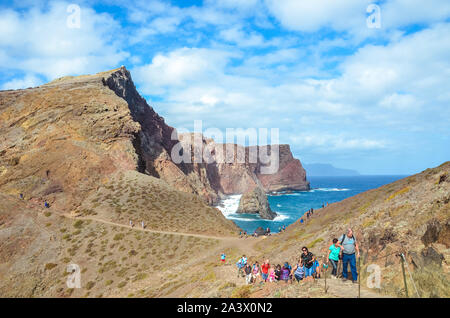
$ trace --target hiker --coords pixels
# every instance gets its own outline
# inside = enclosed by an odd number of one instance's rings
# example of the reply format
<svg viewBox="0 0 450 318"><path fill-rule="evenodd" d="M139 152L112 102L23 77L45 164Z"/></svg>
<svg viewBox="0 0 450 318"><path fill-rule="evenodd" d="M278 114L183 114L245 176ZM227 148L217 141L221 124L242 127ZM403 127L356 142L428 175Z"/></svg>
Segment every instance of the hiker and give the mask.
<svg viewBox="0 0 450 318"><path fill-rule="evenodd" d="M243 237L242 232L241 230L239 233L239 237L242 238Z"/></svg>
<svg viewBox="0 0 450 318"><path fill-rule="evenodd" d="M19 196L21 197L19 198L23 200L24 198L24 196L21 192Z"/></svg>
<svg viewBox="0 0 450 318"><path fill-rule="evenodd" d="M251 266L247 263L244 267L244 272L247 286L248 285L251 283L252 279L252 271Z"/></svg>
<svg viewBox="0 0 450 318"><path fill-rule="evenodd" d="M342 273L343 279L345 282L348 278L348 264L350 263L352 278L353 283L357 283L356 257L360 257L359 248L356 239L351 228L348 228L347 233L342 235L339 240L340 240L339 246L342 250L342 256L343 271Z"/></svg>
<svg viewBox="0 0 450 318"><path fill-rule="evenodd" d="M339 246L337 237L332 240L332 243L329 248L328 261L332 266L333 267L331 275L332 280L337 278L337 269L339 260L339 256L341 248Z"/></svg>
<svg viewBox="0 0 450 318"><path fill-rule="evenodd" d="M290 278L290 267L287 261L281 269L280 280L285 281L285 283L289 283L288 282Z"/></svg>
<svg viewBox="0 0 450 318"><path fill-rule="evenodd" d="M282 230L285 231L286 230L286 226L284 224Z"/></svg>
<svg viewBox="0 0 450 318"><path fill-rule="evenodd" d="M238 272L237 276L239 277L242 272L242 270L247 263L247 259L244 254L238 261L236 264L237 268L238 268Z"/></svg>
<svg viewBox="0 0 450 318"><path fill-rule="evenodd" d="M262 279L265 283L267 280L269 275L269 271L270 265L268 258L263 264L261 267L261 273Z"/></svg>
<svg viewBox="0 0 450 318"><path fill-rule="evenodd" d="M313 279L313 254L310 252L308 250L306 246L305 245L302 249L301 259L302 263L302 264L305 268L305 280L309 279L309 277L312 277Z"/></svg>
<svg viewBox="0 0 450 318"><path fill-rule="evenodd" d="M276 267L274 272L276 281L279 281L281 277L281 266L279 263Z"/></svg>
<svg viewBox="0 0 450 318"><path fill-rule="evenodd" d="M269 274L268 278L269 282L273 282L277 280L276 279L275 270L273 266L270 266L269 270Z"/></svg>
<svg viewBox="0 0 450 318"><path fill-rule="evenodd" d="M311 213L315 212L314 211L313 207L312 209L311 207Z"/></svg>
<svg viewBox="0 0 450 318"><path fill-rule="evenodd" d="M248 237L247 232L248 231L244 231L244 235L246 239Z"/></svg>
<svg viewBox="0 0 450 318"><path fill-rule="evenodd" d="M280 234L282 230L280 226L279 228L279 232Z"/></svg>
<svg viewBox="0 0 450 318"><path fill-rule="evenodd" d="M301 259L299 259L296 266L292 269L292 271L291 275L295 278L297 282L300 282L304 277L304 267L302 264Z"/></svg>
<svg viewBox="0 0 450 318"><path fill-rule="evenodd" d="M318 257L314 256L313 261L313 276L316 280L317 279L321 277L320 272L320 263L317 258Z"/></svg>
<svg viewBox="0 0 450 318"><path fill-rule="evenodd" d="M224 263L226 262L226 255L227 254L223 253L221 255L221 262Z"/></svg>
<svg viewBox="0 0 450 318"><path fill-rule="evenodd" d="M130 218L129 223L130 227L133 227L133 223L131 219Z"/></svg>
<svg viewBox="0 0 450 318"><path fill-rule="evenodd" d="M270 230L270 228L267 228L266 231L266 235L269 236L271 235Z"/></svg>
<svg viewBox="0 0 450 318"><path fill-rule="evenodd" d="M300 223L303 223L304 222L303 219L300 219Z"/></svg>
<svg viewBox="0 0 450 318"><path fill-rule="evenodd" d="M253 264L252 271L252 275L253 283L256 283L257 280L260 275L260 267L258 262L257 261Z"/></svg>
<svg viewBox="0 0 450 318"><path fill-rule="evenodd" d="M145 226L144 221L141 221L141 225L142 229L145 229Z"/></svg>
<svg viewBox="0 0 450 318"><path fill-rule="evenodd" d="M44 203L44 207L47 208L51 207L50 206L48 202L46 200Z"/></svg>

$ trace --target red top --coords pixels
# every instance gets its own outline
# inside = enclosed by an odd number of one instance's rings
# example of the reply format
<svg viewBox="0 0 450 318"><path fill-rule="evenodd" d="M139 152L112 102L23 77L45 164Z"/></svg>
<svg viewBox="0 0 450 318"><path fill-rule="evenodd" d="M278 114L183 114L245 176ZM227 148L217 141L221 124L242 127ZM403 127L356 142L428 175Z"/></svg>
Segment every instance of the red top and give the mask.
<svg viewBox="0 0 450 318"><path fill-rule="evenodd" d="M270 267L270 264L264 264L261 266L262 272L262 273L267 274Z"/></svg>

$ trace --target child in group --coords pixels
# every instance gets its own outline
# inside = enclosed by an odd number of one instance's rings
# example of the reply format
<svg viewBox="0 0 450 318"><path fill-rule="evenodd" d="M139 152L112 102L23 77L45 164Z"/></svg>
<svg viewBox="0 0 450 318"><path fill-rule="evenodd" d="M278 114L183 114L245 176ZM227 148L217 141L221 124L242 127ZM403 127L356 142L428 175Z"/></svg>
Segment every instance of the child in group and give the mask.
<svg viewBox="0 0 450 318"><path fill-rule="evenodd" d="M269 282L273 282L276 281L275 270L273 266L270 266L269 271L269 276L268 278Z"/></svg>
<svg viewBox="0 0 450 318"><path fill-rule="evenodd" d="M304 267L303 267L301 259L299 259L297 265L293 268L292 272L292 276L296 279L297 282L300 282L304 277Z"/></svg>
<svg viewBox="0 0 450 318"><path fill-rule="evenodd" d="M224 263L226 262L226 255L227 254L223 253L221 255L221 262Z"/></svg>
<svg viewBox="0 0 450 318"><path fill-rule="evenodd" d="M290 274L290 270L287 263L285 263L285 264L281 269L281 273L280 280L285 281L287 283L289 282Z"/></svg>
<svg viewBox="0 0 450 318"><path fill-rule="evenodd" d="M257 280L260 275L260 267L258 262L256 261L253 266L252 269L252 275L253 281L255 284Z"/></svg>
<svg viewBox="0 0 450 318"><path fill-rule="evenodd" d="M314 278L320 278L320 264L316 256L314 256L313 261L314 259L313 264L313 274Z"/></svg>

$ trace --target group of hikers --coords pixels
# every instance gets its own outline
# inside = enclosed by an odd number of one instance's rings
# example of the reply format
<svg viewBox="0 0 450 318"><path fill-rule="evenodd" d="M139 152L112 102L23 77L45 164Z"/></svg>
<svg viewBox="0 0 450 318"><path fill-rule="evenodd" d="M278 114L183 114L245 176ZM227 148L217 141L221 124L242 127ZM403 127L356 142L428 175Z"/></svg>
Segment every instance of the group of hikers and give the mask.
<svg viewBox="0 0 450 318"><path fill-rule="evenodd" d="M266 236L270 236L271 234L271 230L269 227L265 229L261 228L254 229L256 230L250 235L253 237ZM246 238L249 236L247 232L248 231L240 231L239 233L239 237L242 238ZM281 227L279 227L279 231L280 233L286 230L286 226L284 225Z"/></svg>
<svg viewBox="0 0 450 318"><path fill-rule="evenodd" d="M129 222L129 226L131 227L134 227L134 224L132 220L130 218ZM144 221L141 221L141 228L144 229L145 229L145 225Z"/></svg>
<svg viewBox="0 0 450 318"><path fill-rule="evenodd" d="M253 261L252 265L244 254L236 264L238 271L238 276L245 277L246 284L270 282L284 281L284 283L306 281L313 281L321 277L321 264L325 272L329 265L332 267L331 278L335 280L338 276L338 265L340 261L342 265L342 278L344 281L348 280L348 265L350 265L352 281L353 283L357 282L356 258L359 257L359 248L356 239L351 228L349 228L346 233L339 238L334 238L328 249L328 253L326 259L321 263L318 257L308 250L306 246L302 247L301 254L296 264L292 267L289 262L285 262L283 266L270 264L267 258L261 266L258 261ZM223 252L221 256L221 261L225 262L225 255Z"/></svg>

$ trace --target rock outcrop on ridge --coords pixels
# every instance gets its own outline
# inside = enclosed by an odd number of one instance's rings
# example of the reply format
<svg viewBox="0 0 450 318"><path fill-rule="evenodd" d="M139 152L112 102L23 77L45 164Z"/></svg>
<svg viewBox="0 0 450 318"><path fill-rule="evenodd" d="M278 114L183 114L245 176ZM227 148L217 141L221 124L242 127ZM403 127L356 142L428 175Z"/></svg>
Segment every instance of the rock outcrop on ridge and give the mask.
<svg viewBox="0 0 450 318"><path fill-rule="evenodd" d="M237 213L243 213L258 214L262 218L271 220L275 218L277 214L271 210L267 197L264 191L261 187L256 187L244 193L241 197Z"/></svg>

